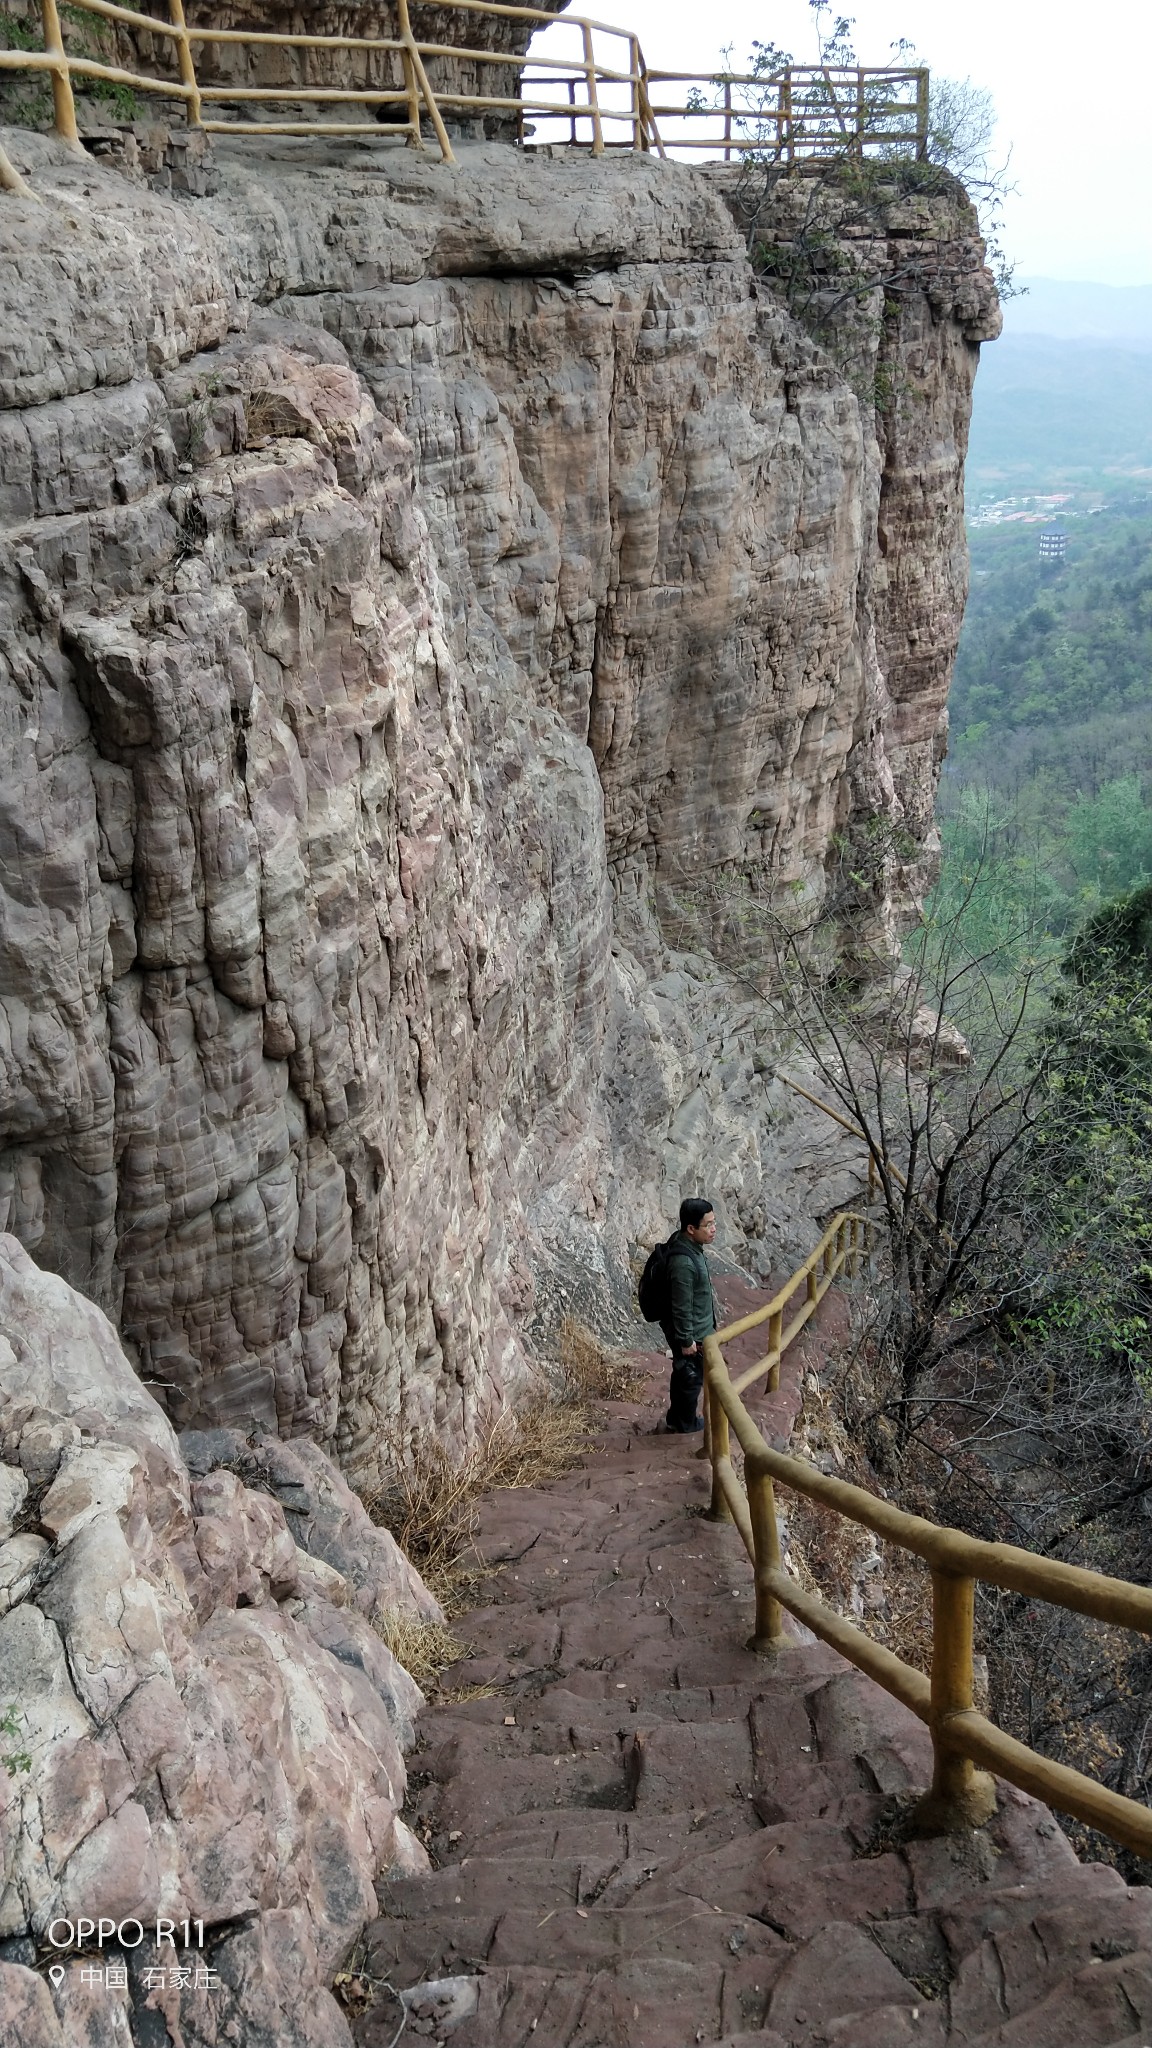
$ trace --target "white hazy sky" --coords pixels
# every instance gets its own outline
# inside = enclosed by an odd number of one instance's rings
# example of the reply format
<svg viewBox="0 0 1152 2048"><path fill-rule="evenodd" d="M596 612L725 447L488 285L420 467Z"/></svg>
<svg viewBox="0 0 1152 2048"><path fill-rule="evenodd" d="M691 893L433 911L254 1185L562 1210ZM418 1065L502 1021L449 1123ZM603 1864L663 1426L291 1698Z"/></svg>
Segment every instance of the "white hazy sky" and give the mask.
<svg viewBox="0 0 1152 2048"><path fill-rule="evenodd" d="M1152 0L1094 0L1086 9L1064 0L842 0L842 12L855 16L855 44L861 63L883 64L901 35L915 43L919 58L948 77L968 78L991 90L998 114L1000 155L1011 147L1011 176L1019 190L1005 205L1003 244L1022 275L1123 284L1152 283L1152 123L1148 85L1152 75ZM808 0L725 0L711 7L689 0L575 0L573 11L635 30L653 69L718 69L722 45L731 42L741 62L757 37L789 49L798 61L812 61L815 43Z"/></svg>

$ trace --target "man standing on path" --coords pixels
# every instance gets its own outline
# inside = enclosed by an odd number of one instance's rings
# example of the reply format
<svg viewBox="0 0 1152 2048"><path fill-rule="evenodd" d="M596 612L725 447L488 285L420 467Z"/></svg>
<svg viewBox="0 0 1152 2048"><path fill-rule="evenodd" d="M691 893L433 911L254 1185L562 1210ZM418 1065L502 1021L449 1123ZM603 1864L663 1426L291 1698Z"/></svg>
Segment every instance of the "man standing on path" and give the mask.
<svg viewBox="0 0 1152 2048"><path fill-rule="evenodd" d="M697 1404L704 1377L703 1341L716 1327L715 1305L710 1274L704 1248L715 1238L716 1224L712 1204L700 1196L682 1201L679 1214L680 1229L670 1242L667 1254L667 1312L661 1326L673 1353L666 1427L670 1433L691 1433L703 1430L703 1419L697 1415Z"/></svg>

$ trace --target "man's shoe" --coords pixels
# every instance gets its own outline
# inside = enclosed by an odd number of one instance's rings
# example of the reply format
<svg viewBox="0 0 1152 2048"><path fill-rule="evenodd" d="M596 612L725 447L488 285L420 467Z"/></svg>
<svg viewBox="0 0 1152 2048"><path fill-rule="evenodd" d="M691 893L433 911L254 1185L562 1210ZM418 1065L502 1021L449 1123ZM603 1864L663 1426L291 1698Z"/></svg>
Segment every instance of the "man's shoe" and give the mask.
<svg viewBox="0 0 1152 2048"><path fill-rule="evenodd" d="M704 1420L700 1417L694 1417L690 1423L682 1425L682 1429L683 1433L698 1433L704 1431Z"/></svg>

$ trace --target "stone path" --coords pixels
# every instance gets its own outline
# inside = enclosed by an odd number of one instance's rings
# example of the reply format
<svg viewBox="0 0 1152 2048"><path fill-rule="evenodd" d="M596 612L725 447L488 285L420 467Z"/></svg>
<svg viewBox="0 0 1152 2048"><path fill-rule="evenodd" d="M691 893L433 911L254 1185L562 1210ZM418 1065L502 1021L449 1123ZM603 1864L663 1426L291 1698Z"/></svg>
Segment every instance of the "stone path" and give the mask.
<svg viewBox="0 0 1152 2048"><path fill-rule="evenodd" d="M997 1820L965 1840L900 1841L898 1796L928 1780L931 1748L921 1724L820 1644L797 1645L770 1661L743 1649L753 1616L750 1574L735 1530L706 1521L707 1466L692 1455L700 1441L654 1434L664 1383L655 1377L643 1403L617 1406L582 1468L547 1488L494 1495L483 1512L485 1555L511 1560L493 1586L492 1604L458 1624L474 1655L450 1674L452 1685L494 1684L494 1695L426 1711L412 1768L414 1815L439 1866L432 1876L381 1886L382 1917L369 1934L369 1971L406 1994L404 2010L386 1991L357 2029L358 2048L390 2048L404 2018L403 2039L450 2040L454 2048L882 2048L1152 2048L1152 1891L1127 1889L1112 1869L1081 1866L1045 1808L1005 1787ZM771 1435L786 1436L797 1406L797 1380L827 1340L831 1295L773 1399L755 1404ZM730 1285L726 1307L738 1313L748 1296Z"/></svg>

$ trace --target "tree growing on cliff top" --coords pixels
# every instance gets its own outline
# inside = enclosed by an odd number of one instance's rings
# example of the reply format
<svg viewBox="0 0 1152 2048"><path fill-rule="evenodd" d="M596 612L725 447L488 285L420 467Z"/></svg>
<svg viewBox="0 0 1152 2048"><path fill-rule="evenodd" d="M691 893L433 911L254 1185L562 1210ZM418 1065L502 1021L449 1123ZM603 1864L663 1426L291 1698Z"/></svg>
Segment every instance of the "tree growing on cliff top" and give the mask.
<svg viewBox="0 0 1152 2048"><path fill-rule="evenodd" d="M975 204L999 292L1010 296L1012 268L999 242L1001 206L1010 189L1007 163L997 166L990 155L996 119L990 93L971 81L930 76L927 155L906 139L907 113L891 113L889 83L864 81L852 88L851 108L845 110L834 74L837 67L857 67L852 18L835 14L820 0L811 0L822 77L810 81L802 107L793 102L794 133L814 119L823 130L840 125L843 149L805 161L800 177L780 155L779 80L793 62L791 54L769 42L754 42L744 76L754 81L743 113L733 119L734 132L755 146L743 149L728 200L745 237L753 267L822 346L844 361L858 351L860 314L881 288L885 302L925 282L922 251L894 263L890 259L887 228L892 203L911 193L943 198L959 196L958 185ZM874 134L891 130L893 141L866 159L858 153L856 121ZM903 39L891 52L898 66L915 64L914 45ZM881 317L871 310L863 316L878 327ZM717 83L727 87L735 74L729 71ZM879 271L874 260L877 249L885 250Z"/></svg>

